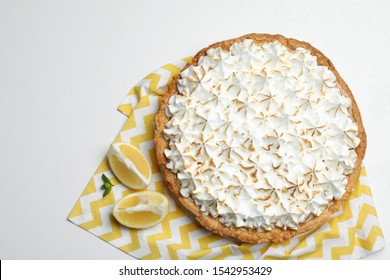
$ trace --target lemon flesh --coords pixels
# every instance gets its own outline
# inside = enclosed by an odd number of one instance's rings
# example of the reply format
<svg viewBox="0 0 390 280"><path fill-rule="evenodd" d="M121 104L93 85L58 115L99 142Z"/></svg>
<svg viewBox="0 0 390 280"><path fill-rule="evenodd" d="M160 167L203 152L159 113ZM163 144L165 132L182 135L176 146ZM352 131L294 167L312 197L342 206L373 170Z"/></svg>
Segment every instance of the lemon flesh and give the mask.
<svg viewBox="0 0 390 280"><path fill-rule="evenodd" d="M115 143L117 144L112 144L108 153L108 159L111 169L117 178L126 186L130 188L137 189L141 189L146 187L149 185L151 178L151 170L150 165L146 158L139 149L132 145L127 143Z"/></svg>
<svg viewBox="0 0 390 280"><path fill-rule="evenodd" d="M168 212L168 202L167 198L163 195L159 193L151 191L144 191L138 192L129 195L120 200L115 206L113 210L113 215L117 220L121 224L127 227L139 229L149 228L161 222L166 216Z"/></svg>

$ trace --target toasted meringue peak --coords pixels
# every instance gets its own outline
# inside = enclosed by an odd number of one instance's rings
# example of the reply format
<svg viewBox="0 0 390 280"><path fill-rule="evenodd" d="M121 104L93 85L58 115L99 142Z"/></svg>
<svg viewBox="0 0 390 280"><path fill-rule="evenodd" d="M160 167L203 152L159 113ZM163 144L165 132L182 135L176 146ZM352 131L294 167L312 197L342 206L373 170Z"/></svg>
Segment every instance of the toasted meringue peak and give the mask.
<svg viewBox="0 0 390 280"><path fill-rule="evenodd" d="M359 144L358 127L350 114L351 100L340 92L334 73L326 67L318 65L316 57L304 48L289 49L276 41L257 46L251 39L231 45L229 51L219 48L209 49L206 55L200 58L197 66L191 66L182 72L178 84L178 92L169 99L165 114L170 117L163 135L169 142L169 149L164 150L168 161L166 167L176 174L181 195L192 198L203 214L213 216L228 226L254 228L260 231L272 229L276 227L296 229L311 216L320 216L333 199L339 199L344 195L348 176L354 170L357 158L355 149Z"/></svg>

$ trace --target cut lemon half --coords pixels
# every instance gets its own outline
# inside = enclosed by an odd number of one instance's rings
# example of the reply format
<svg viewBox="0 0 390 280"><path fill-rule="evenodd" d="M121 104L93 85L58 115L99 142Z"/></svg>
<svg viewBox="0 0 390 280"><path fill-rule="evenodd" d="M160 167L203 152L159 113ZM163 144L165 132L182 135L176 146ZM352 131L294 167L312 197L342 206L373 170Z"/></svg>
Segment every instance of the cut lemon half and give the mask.
<svg viewBox="0 0 390 280"><path fill-rule="evenodd" d="M139 229L149 228L159 223L167 216L168 210L168 202L167 198L163 195L159 193L151 191L143 191L141 192L136 192L126 196L118 202L115 206L113 210L113 215L119 223L127 227Z"/></svg>
<svg viewBox="0 0 390 280"><path fill-rule="evenodd" d="M108 159L111 169L117 178L126 186L130 188L137 189L141 189L146 187L149 185L151 178L151 168L149 162L140 150L134 146L130 144L126 143L116 143L112 144L108 152Z"/></svg>

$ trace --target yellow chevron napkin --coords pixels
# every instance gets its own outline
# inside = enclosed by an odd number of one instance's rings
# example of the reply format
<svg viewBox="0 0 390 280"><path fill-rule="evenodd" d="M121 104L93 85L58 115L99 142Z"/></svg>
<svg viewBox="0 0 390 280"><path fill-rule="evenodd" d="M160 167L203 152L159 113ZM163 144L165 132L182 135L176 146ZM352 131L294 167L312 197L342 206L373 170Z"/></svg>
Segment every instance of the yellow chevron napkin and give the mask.
<svg viewBox="0 0 390 280"><path fill-rule="evenodd" d="M159 107L160 96L164 93L173 75L178 74L188 58L178 62L165 65L157 69L134 86L118 108L123 113L129 117L122 129L116 138L114 142L128 142L136 146L146 155L152 166L152 180L147 189L157 191L166 195L169 200L169 214L163 222L151 228L140 230L126 228L117 223L111 212L116 202L129 193L135 192L120 184L111 172L106 157L102 161L82 193L68 217L70 221L135 258L142 259L359 259L383 248L385 244L383 234L380 227L367 178L365 167L361 171L360 178L349 200L344 203L341 208L330 221L318 229L295 237L288 241L281 244L269 243L256 244L236 243L213 234L193 222L175 203L166 190L157 165L153 140L154 134L154 119ZM109 195L102 199L102 181L100 176L104 173L115 186Z"/></svg>

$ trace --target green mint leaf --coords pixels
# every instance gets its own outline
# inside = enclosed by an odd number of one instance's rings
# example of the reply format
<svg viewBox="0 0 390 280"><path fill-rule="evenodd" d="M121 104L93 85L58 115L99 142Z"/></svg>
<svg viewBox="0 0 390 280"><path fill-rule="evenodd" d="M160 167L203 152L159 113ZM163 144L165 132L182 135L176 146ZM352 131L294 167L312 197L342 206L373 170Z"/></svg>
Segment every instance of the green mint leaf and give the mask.
<svg viewBox="0 0 390 280"><path fill-rule="evenodd" d="M111 182L105 174L101 174L103 175L101 177L104 183L101 187L102 190L104 190L103 197L103 198L109 194L111 190L113 185L112 184Z"/></svg>
<svg viewBox="0 0 390 280"><path fill-rule="evenodd" d="M106 188L103 194L103 198L109 194L112 188L112 186L109 186L111 187Z"/></svg>
<svg viewBox="0 0 390 280"><path fill-rule="evenodd" d="M101 174L103 175L101 177L104 183L109 183L111 186L112 184L108 178L105 174Z"/></svg>

